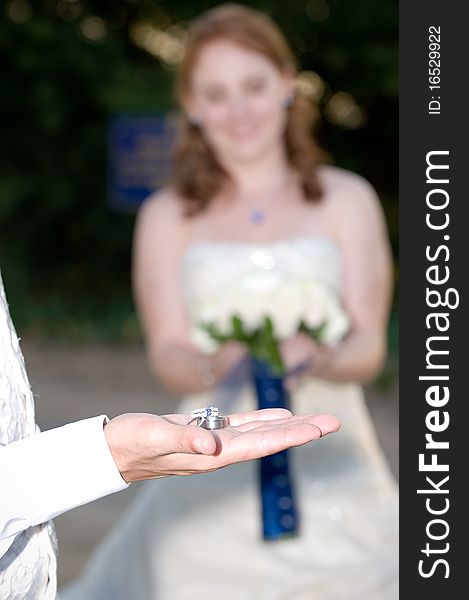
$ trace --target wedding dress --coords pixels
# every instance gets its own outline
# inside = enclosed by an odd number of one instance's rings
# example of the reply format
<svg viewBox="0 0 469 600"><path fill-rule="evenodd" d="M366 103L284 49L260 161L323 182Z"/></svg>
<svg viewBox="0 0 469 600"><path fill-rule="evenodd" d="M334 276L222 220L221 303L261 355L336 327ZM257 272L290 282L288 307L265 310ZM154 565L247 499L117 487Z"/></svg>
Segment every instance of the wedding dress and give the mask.
<svg viewBox="0 0 469 600"><path fill-rule="evenodd" d="M360 385L331 383L309 378L292 395L292 410L296 413L332 413L340 419L342 426L338 433L290 452L301 519L301 531L299 537L266 543L262 541L256 462L238 464L213 473L148 482L122 519L93 556L82 578L63 591L64 600L398 600L398 504L397 487L377 442ZM325 236L295 239L267 244L204 242L190 246L181 265L181 273L189 302L211 294L241 274L259 269L286 270L325 280L339 291L341 284L341 257L336 245ZM207 404L219 405L222 414L256 408L251 385L246 381L235 386L184 399L177 411L185 413Z"/></svg>

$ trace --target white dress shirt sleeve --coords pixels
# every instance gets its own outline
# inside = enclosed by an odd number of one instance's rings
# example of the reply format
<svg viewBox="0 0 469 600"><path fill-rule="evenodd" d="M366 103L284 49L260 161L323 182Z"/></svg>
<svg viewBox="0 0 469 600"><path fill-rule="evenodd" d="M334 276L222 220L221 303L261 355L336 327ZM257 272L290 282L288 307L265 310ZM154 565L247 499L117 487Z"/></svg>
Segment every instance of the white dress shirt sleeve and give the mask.
<svg viewBox="0 0 469 600"><path fill-rule="evenodd" d="M17 534L31 526L46 522L50 519L73 508L128 487L117 468L105 438L103 428L108 419L104 415L73 423L37 434L0 447L0 557L4 554L13 542Z"/></svg>

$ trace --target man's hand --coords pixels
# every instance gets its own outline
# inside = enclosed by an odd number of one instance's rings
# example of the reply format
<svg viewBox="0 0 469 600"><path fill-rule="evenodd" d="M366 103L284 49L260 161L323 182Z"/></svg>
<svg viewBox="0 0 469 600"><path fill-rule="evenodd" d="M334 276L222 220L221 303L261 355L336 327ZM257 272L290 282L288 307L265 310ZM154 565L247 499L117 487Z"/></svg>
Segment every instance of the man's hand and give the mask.
<svg viewBox="0 0 469 600"><path fill-rule="evenodd" d="M212 471L228 465L269 455L291 447L302 445L338 430L340 425L336 417L329 415L302 415L294 416L286 409L267 409L230 415L228 427L214 431L209 431L194 425L185 425L191 417L179 414L160 416L142 413L124 414L113 419L105 426L104 433L114 459L123 478L129 483L145 479L159 478L171 475L188 475Z"/></svg>

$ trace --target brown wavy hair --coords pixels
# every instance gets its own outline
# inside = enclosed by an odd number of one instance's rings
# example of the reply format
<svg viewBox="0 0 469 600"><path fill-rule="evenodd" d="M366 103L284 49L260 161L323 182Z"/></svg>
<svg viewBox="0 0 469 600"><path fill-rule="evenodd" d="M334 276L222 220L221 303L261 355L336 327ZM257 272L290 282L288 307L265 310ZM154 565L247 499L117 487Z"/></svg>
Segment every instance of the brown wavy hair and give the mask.
<svg viewBox="0 0 469 600"><path fill-rule="evenodd" d="M204 13L191 24L184 57L180 66L176 82L176 94L181 106L190 93L190 81L192 69L202 47L212 41L220 39L229 40L243 47L266 56L281 72L297 74L297 66L295 58L284 36L272 19L262 12L238 4L225 4ZM192 216L204 211L229 177L217 160L198 125L190 122L185 113L181 119L179 139L176 147L172 185L185 203L186 215ZM311 133L319 112L309 99L296 92L289 105L284 137L289 163L299 174L306 201L318 201L323 193L318 180L316 165L326 157L316 144Z"/></svg>

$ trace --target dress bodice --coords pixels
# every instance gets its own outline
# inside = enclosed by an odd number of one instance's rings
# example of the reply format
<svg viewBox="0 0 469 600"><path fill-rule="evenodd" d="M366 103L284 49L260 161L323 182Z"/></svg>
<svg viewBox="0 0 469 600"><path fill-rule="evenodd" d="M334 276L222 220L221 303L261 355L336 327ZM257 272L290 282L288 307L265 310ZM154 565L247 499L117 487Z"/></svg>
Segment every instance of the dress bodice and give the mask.
<svg viewBox="0 0 469 600"><path fill-rule="evenodd" d="M200 302L214 294L225 285L230 284L240 275L263 276L267 274L273 277L287 275L318 278L340 292L342 283L342 263L339 248L331 238L324 236L311 236L294 238L264 243L256 243L241 241L207 241L197 242L189 246L182 260L182 276L186 299L189 304Z"/></svg>

